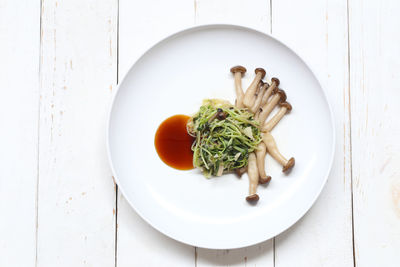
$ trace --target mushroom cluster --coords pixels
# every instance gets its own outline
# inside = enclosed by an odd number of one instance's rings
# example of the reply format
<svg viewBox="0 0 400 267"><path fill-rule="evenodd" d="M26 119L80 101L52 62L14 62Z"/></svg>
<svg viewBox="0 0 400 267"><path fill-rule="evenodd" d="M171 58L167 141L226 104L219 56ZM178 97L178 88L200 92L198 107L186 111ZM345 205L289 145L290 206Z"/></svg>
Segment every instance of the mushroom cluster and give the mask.
<svg viewBox="0 0 400 267"><path fill-rule="evenodd" d="M268 152L278 163L282 165L282 172L288 172L295 164L295 159L292 157L288 159L281 154L278 148L274 138L270 133L283 117L286 114L291 111L292 107L287 100L286 92L279 88L280 82L278 78L271 78L270 84L263 81L266 74L264 68L255 68L255 76L245 93L242 88L242 77L246 72L246 68L242 66L234 66L230 70L234 76L236 97L235 105L239 108L245 108L254 114L254 118L259 122L259 126L262 133L262 142L260 142L255 152L250 153L247 169L238 169L237 172L240 177L246 170L249 177L249 194L245 199L251 203L256 203L259 199L257 192L258 184L266 184L270 182L271 176L267 175L265 169L265 157ZM268 120L268 117L275 108L279 108L276 114Z"/></svg>

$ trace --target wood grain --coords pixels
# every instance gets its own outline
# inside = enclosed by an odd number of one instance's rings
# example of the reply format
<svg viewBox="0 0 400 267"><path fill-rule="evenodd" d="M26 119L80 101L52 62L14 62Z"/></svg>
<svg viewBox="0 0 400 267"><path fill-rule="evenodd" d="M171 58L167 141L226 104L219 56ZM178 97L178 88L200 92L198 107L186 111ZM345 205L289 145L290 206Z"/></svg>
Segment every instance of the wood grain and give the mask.
<svg viewBox="0 0 400 267"><path fill-rule="evenodd" d="M113 266L115 261L115 193L106 155L105 138L106 115L116 81L117 45L117 1L106 0L96 1L62 1L53 0L42 2L42 20L40 90L39 174L38 223L37 266Z"/></svg>
<svg viewBox="0 0 400 267"><path fill-rule="evenodd" d="M394 0L379 1L345 0L334 1L244 0L143 1L119 0L119 33L118 31L118 0L26 1L0 0L0 79L2 96L0 100L1 149L0 158L0 266L278 266L390 266L399 266L400 230L400 177L398 163L400 159L400 124L398 118L400 93L398 89L400 62L398 50L400 46L400 4ZM312 66L327 92L335 115L337 148L333 168L326 186L314 206L298 223L275 239L247 248L235 250L214 250L198 249L176 242L154 230L134 212L121 194L116 192L106 158L104 131L109 104L116 85L117 77L121 80L132 64L143 52L160 39L186 27L207 23L233 23L272 33L290 45Z"/></svg>
<svg viewBox="0 0 400 267"><path fill-rule="evenodd" d="M38 116L39 54L40 50L40 1L20 1L0 0L0 84L1 88L0 107L0 123L1 127L0 140L0 212L1 216L0 223L0 266L35 266L36 230L36 203Z"/></svg>
<svg viewBox="0 0 400 267"><path fill-rule="evenodd" d="M250 2L245 0L233 0L229 1L225 0L216 1L208 0L195 0L195 24L212 24L216 23L227 24L233 24L253 28L260 31L270 33L270 0L254 0Z"/></svg>
<svg viewBox="0 0 400 267"><path fill-rule="evenodd" d="M335 115L336 137L336 154L332 169L326 185L316 203L302 219L287 231L276 238L276 267L289 266L353 266L352 239L351 186L350 129L348 73L347 27L347 4L345 0L339 1L315 1L309 0L298 2L284 0L282 1L273 1L272 33L292 47L310 64L325 89ZM302 89L300 84L298 90Z"/></svg>
<svg viewBox="0 0 400 267"><path fill-rule="evenodd" d="M380 1L369 1L349 0L350 28L350 64L352 131L354 221L355 261L358 267L373 266L400 266L400 258L398 254L400 247L400 179L399 165L400 159L400 122L398 118L400 111L399 101L400 97L399 83L400 55L398 51L400 46L399 23L400 2L394 0Z"/></svg>

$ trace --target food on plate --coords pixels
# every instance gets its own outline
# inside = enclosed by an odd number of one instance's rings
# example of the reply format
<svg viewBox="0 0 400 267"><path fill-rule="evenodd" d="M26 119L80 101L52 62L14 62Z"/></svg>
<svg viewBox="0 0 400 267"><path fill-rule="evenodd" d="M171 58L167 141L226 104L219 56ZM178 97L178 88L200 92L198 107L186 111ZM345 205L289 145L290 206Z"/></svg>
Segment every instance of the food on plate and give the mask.
<svg viewBox="0 0 400 267"><path fill-rule="evenodd" d="M249 154L248 158L248 169L247 171L249 179L249 194L246 198L247 201L251 202L258 201L260 197L255 193L257 192L259 173L258 175L257 161L255 153L254 152Z"/></svg>
<svg viewBox="0 0 400 267"><path fill-rule="evenodd" d="M245 68L242 66L235 66L230 69L230 71L234 74L235 84L235 91L237 96L235 105L239 108L243 108L244 107L243 103L244 93L242 87L242 80L241 82L242 77L246 72L246 68Z"/></svg>
<svg viewBox="0 0 400 267"><path fill-rule="evenodd" d="M190 116L184 115L175 115L163 121L157 129L154 142L157 153L164 163L176 169L183 170L188 170L193 169L193 155L191 148L193 141L193 137L187 134L186 126L187 122L190 118Z"/></svg>
<svg viewBox="0 0 400 267"><path fill-rule="evenodd" d="M283 167L282 171L285 172L289 170L293 167L295 163L295 159L293 157L288 160L281 154L277 147L274 137L268 132L264 132L263 135L263 142L264 142L266 146L268 151L274 159L280 163Z"/></svg>
<svg viewBox="0 0 400 267"><path fill-rule="evenodd" d="M257 166L259 175L259 184L265 184L269 182L271 180L271 176L266 175L265 168L265 162L266 152L266 147L265 143L261 142L260 142L257 147L256 150Z"/></svg>
<svg viewBox="0 0 400 267"><path fill-rule="evenodd" d="M273 94L271 98L265 105L260 108L258 117L257 117L262 127L267 118L280 101L285 101L286 99L286 95L284 91L280 89L278 89L275 94Z"/></svg>
<svg viewBox="0 0 400 267"><path fill-rule="evenodd" d="M250 109L253 105L255 101L256 97L256 92L260 85L261 79L263 79L266 74L265 70L262 68L256 68L255 71L256 75L254 79L250 85L249 86L245 93L244 99L243 100L244 106Z"/></svg>
<svg viewBox="0 0 400 267"><path fill-rule="evenodd" d="M261 105L262 100L266 92L267 92L266 89L268 87L268 83L264 83L263 81L260 81L260 84L259 89L256 94L256 98L254 104L249 109L251 112L255 114L259 109Z"/></svg>
<svg viewBox="0 0 400 267"><path fill-rule="evenodd" d="M247 166L249 158L249 153L253 152L261 141L261 137L259 127L259 123L254 119L254 115L246 109L239 109L228 102L223 100L213 99L203 100L203 104L198 112L189 119L187 126L188 133L195 138L192 146L193 156L193 165L201 169L203 173L206 177L215 176L220 176L224 173L231 172L237 169Z"/></svg>
<svg viewBox="0 0 400 267"><path fill-rule="evenodd" d="M290 112L292 108L291 104L285 101L279 104L280 108L278 112L266 123L263 125L262 130L264 132L270 132L277 124L283 117L287 112Z"/></svg>
<svg viewBox="0 0 400 267"><path fill-rule="evenodd" d="M286 92L279 88L280 82L278 78L271 78L270 83L262 81L266 74L264 68L256 68L254 78L244 94L242 87L242 77L246 72L246 68L242 66L234 66L230 69L234 76L234 80L236 96L235 107L225 100L205 100L199 111L187 122L188 133L195 138L192 148L194 153L193 160L193 165L201 169L206 177L217 176L234 171L240 176L247 171L249 179L249 194L246 198L247 201L254 203L258 201L257 188L258 184L266 184L270 182L271 176L267 175L265 168L265 157L268 152L282 167L282 171L287 172L294 166L295 162L294 158L287 159L280 153L274 138L270 133L283 117L293 109L287 100ZM280 107L278 111L269 121L266 120L276 107ZM258 140L261 135L262 141Z"/></svg>
<svg viewBox="0 0 400 267"><path fill-rule="evenodd" d="M275 94L277 91L277 86L279 85L279 81L277 78L273 78L271 79L271 83L268 87L264 94L263 93L262 99L260 105L258 109L253 111L254 112L256 112L256 115L259 114L260 110L261 107L265 106L269 99L271 95L271 94Z"/></svg>
<svg viewBox="0 0 400 267"><path fill-rule="evenodd" d="M242 88L242 78L246 72L246 68L242 66L234 66L230 70L234 77L234 83L236 98L234 105L225 100L217 99L205 99L197 113L190 117L180 121L178 126L180 133L168 135L160 130L167 120L158 128L156 138L159 134L159 142L155 141L157 151L164 162L173 167L180 169L189 169L195 167L199 168L207 178L214 176L221 176L226 173L234 172L240 177L247 172L249 179L249 193L245 200L255 205L259 199L257 188L259 184L268 184L271 180L271 176L267 175L265 164L265 158L268 153L282 166L282 171L287 172L292 169L296 160L292 157L288 159L281 154L271 132L284 116L292 110L292 106L287 100L286 92L279 88L280 82L278 78L272 78L269 82L263 81L266 71L262 68L255 68L255 76L245 93ZM191 155L192 164L179 168L169 159L161 153L157 145L164 143L167 153L175 155L185 155L187 164L187 155ZM275 109L279 109L268 121L267 119ZM190 146L191 152L187 153Z"/></svg>

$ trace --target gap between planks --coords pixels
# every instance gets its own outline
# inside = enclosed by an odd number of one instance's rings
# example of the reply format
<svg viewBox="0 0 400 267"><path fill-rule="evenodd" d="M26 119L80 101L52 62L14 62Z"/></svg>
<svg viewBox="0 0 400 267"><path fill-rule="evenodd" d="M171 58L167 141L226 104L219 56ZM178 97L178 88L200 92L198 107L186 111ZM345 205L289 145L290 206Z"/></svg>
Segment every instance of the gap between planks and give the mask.
<svg viewBox="0 0 400 267"><path fill-rule="evenodd" d="M39 161L40 153L40 119L41 111L40 113L41 97L41 91L40 89L42 86L41 78L43 57L42 49L43 35L43 30L42 26L43 20L42 21L43 9L43 0L40 0L39 27L39 35L40 33L39 40L39 69L38 76L39 84L38 107L38 114L37 137L37 165L36 184L35 207L35 262L35 267L37 266L38 260L38 244L39 210L39 165L40 159Z"/></svg>
<svg viewBox="0 0 400 267"><path fill-rule="evenodd" d="M351 0L346 0L347 18L347 52L348 86L348 101L347 112L349 115L349 146L350 160L349 158L350 164L350 180L351 202L351 226L352 240L352 244L353 266L356 267L355 245L354 230L354 212L353 191L353 174L352 161L353 157L352 148L352 128L351 105L351 92L350 94L351 89L350 84L351 86L351 79L350 70L351 66L350 51L350 20L349 1Z"/></svg>

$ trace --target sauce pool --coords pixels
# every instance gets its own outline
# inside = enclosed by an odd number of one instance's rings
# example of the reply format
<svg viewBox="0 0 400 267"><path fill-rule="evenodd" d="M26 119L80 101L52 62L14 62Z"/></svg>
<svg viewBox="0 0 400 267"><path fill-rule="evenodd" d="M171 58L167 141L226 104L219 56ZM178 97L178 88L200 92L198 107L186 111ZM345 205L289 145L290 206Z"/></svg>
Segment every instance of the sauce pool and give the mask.
<svg viewBox="0 0 400 267"><path fill-rule="evenodd" d="M186 124L190 117L185 115L175 115L170 117L161 123L157 130L155 137L155 147L158 154L162 161L171 167L181 170L186 170L193 169L193 153L191 149L191 146L194 140L194 138L187 133Z"/></svg>

